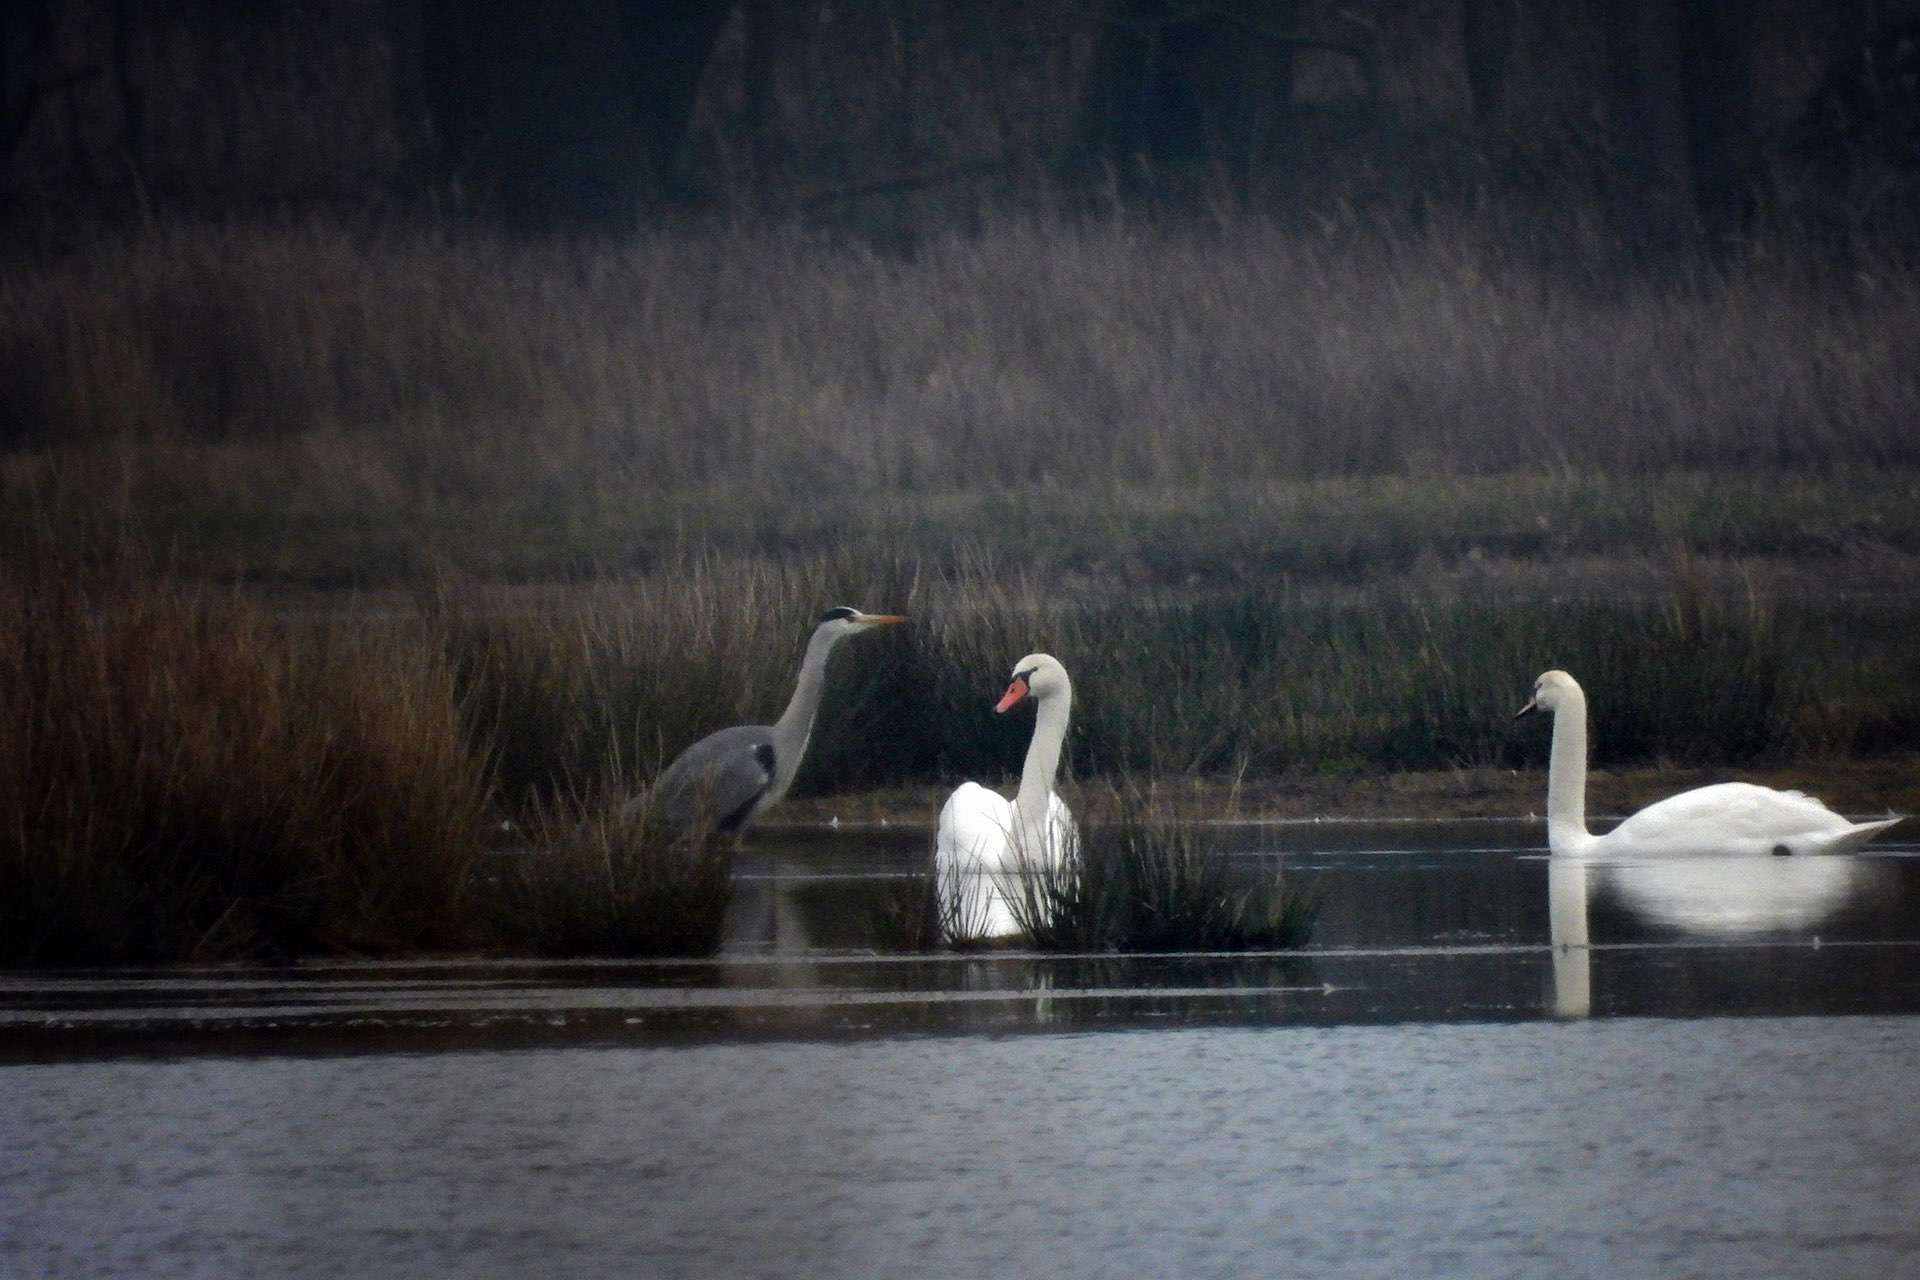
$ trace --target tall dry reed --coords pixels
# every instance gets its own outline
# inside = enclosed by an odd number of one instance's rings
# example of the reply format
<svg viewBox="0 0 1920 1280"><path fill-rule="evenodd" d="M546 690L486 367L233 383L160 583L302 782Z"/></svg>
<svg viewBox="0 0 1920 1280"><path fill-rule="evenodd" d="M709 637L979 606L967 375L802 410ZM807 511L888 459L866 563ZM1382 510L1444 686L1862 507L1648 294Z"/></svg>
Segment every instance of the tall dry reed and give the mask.
<svg viewBox="0 0 1920 1280"><path fill-rule="evenodd" d="M464 903L485 809L484 779L454 713L451 675L427 645L380 627L292 627L239 598L167 581L65 580L50 574L9 581L0 642L0 801L0 953L10 963L121 962L443 947L473 940Z"/></svg>
<svg viewBox="0 0 1920 1280"><path fill-rule="evenodd" d="M1920 327L1920 282L1895 263L1869 280L1821 274L1785 250L1659 282L1604 283L1552 274L1473 225L1437 225L1420 234L1319 236L1231 216L1197 229L1003 220L897 258L777 228L650 234L628 240L533 243L414 234L366 240L325 226L172 226L55 261L14 262L0 276L0 419L18 442L93 447L130 439L167 447L126 456L128 486L157 503L206 468L252 473L284 508L435 515L452 504L528 508L592 523L612 504L700 489L837 502L863 492L946 493L1051 483L1161 485L1328 476L1454 474L1565 467L1591 472L1912 466L1920 380L1898 336Z"/></svg>

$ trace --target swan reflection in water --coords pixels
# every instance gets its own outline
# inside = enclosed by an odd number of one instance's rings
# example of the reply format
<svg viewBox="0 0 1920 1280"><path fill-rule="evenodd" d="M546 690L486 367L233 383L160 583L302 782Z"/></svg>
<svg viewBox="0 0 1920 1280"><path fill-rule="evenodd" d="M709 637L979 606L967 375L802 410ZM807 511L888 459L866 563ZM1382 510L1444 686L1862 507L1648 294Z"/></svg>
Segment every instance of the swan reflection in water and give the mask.
<svg viewBox="0 0 1920 1280"><path fill-rule="evenodd" d="M1634 925L1694 940L1736 942L1771 936L1811 940L1849 905L1898 891L1895 868L1882 860L1845 855L1801 858L1728 857L1609 862L1561 857L1548 859L1549 921L1553 968L1552 1009L1558 1017L1586 1017L1591 1011L1591 956L1587 919L1591 902L1602 899L1623 911Z"/></svg>
<svg viewBox="0 0 1920 1280"><path fill-rule="evenodd" d="M1552 961L1552 1012L1559 1018L1584 1018L1591 1013L1591 954L1588 930L1588 865L1579 859L1551 857L1548 868L1550 946Z"/></svg>
<svg viewBox="0 0 1920 1280"><path fill-rule="evenodd" d="M1894 874L1886 863L1850 856L1768 859L1734 858L1635 863L1596 868L1602 876L1601 888L1638 920L1656 927L1711 939L1740 940L1764 934L1810 935L1854 900Z"/></svg>

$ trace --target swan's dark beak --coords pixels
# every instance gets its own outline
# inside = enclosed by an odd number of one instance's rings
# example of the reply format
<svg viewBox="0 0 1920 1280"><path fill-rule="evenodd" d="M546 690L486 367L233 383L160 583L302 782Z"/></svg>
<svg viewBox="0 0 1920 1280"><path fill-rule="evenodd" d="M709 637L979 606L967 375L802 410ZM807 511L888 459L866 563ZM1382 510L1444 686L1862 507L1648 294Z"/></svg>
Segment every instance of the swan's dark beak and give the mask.
<svg viewBox="0 0 1920 1280"><path fill-rule="evenodd" d="M1010 684L994 709L998 713L1003 713L1017 704L1029 695L1030 691L1026 677L1017 675Z"/></svg>
<svg viewBox="0 0 1920 1280"><path fill-rule="evenodd" d="M1539 710L1538 706L1537 699L1529 700L1530 701L1511 717L1515 722L1537 712Z"/></svg>

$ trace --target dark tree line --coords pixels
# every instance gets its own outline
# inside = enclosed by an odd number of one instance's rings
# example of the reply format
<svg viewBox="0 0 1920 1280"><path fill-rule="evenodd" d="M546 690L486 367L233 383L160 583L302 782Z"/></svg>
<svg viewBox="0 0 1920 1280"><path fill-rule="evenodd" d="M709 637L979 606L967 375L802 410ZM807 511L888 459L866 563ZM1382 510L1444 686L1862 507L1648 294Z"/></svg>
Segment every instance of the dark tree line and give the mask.
<svg viewBox="0 0 1920 1280"><path fill-rule="evenodd" d="M25 141L54 115L72 138L87 135L81 96L95 116L118 115L87 136L111 135L128 171L145 179L154 108L182 87L137 55L172 26L192 25L217 58L223 35L277 13L297 15L308 32L373 25L384 44L393 119L418 128L396 183L456 195L462 207L522 228L627 225L671 208L697 208L711 193L689 139L701 101L725 98L754 202L777 207L785 197L772 85L805 59L806 44L833 12L818 0L568 0L258 0L96 0L92 5L8 0L0 4L0 155L17 190ZM1804 19L1826 32L1827 104L1847 97L1846 69L1866 59L1871 90L1848 98L1849 129L1899 135L1900 81L1862 52L1895 38L1920 5L1858 0L1823 6L1803 0L1456 0L1443 38L1455 45L1467 124L1478 139L1545 148L1557 145L1537 104L1521 91L1520 43L1565 30L1568 64L1597 50L1593 105L1606 126L1594 186L1626 244L1644 249L1736 236L1751 216L1771 152L1757 120L1756 57L1762 26ZM911 181L929 184L1018 163L1049 172L1065 186L1098 182L1139 197L1218 189L1285 204L1304 176L1333 75L1347 121L1389 114L1398 54L1373 26L1335 21L1315 0L1039 0L1073 44L1076 88L1030 110L1057 118L1008 125L998 151L923 164ZM941 8L949 26L988 28L1006 10ZM890 38L871 6L851 44ZM1534 80L1553 78L1551 43L1526 62ZM1920 167L1895 141L1881 159ZM1304 93L1308 65L1318 66L1319 98ZM907 115L938 104L902 102Z"/></svg>

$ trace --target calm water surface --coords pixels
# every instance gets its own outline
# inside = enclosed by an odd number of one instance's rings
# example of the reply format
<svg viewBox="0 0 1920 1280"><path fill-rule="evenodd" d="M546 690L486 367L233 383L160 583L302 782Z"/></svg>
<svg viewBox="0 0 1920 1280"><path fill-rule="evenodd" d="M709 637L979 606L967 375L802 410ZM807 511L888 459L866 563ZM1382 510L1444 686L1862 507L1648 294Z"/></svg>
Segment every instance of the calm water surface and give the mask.
<svg viewBox="0 0 1920 1280"><path fill-rule="evenodd" d="M1325 899L1314 947L1292 955L1151 957L883 956L870 951L872 911L927 834L847 830L757 838L744 865L728 952L713 961L610 964L463 963L0 976L0 1276L800 1276L939 1275L1817 1276L1920 1275L1920 853L1897 842L1861 858L1635 867L1549 864L1535 824L1320 824L1235 827L1249 860L1275 856Z"/></svg>

